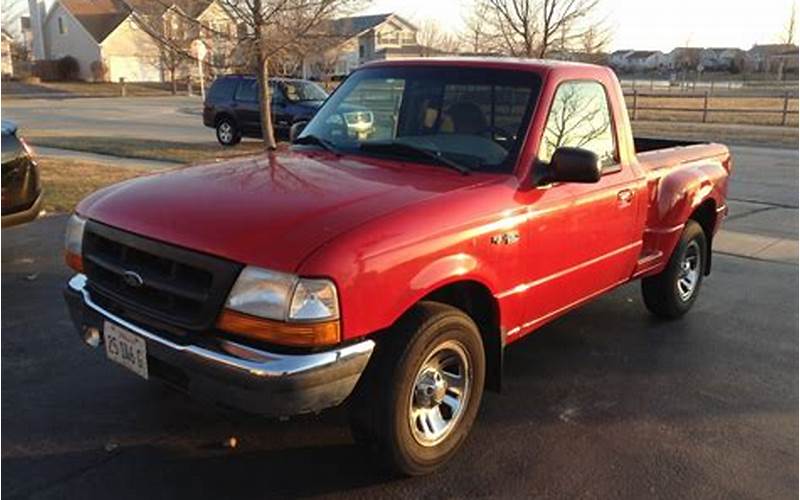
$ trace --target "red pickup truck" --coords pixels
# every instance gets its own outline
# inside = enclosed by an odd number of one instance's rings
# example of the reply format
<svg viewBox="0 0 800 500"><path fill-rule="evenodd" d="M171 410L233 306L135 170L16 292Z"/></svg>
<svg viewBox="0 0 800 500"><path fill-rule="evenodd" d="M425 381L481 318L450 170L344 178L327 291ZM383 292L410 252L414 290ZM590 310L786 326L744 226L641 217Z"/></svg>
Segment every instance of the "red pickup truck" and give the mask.
<svg viewBox="0 0 800 500"><path fill-rule="evenodd" d="M144 378L159 379L209 402L265 415L283 416L320 411L348 400L354 439L379 452L389 465L406 474L427 474L443 464L458 450L476 418L484 387L499 390L504 349L548 322L621 284L641 278L645 306L660 318L677 319L690 309L710 268L712 239L727 211L726 193L733 160L724 145L633 138L619 82L609 69L590 65L529 60L451 58L381 62L363 66L343 82L309 123L294 126L291 150L138 178L99 191L82 201L67 225L66 262L77 272L65 290L72 317L84 341Z"/></svg>

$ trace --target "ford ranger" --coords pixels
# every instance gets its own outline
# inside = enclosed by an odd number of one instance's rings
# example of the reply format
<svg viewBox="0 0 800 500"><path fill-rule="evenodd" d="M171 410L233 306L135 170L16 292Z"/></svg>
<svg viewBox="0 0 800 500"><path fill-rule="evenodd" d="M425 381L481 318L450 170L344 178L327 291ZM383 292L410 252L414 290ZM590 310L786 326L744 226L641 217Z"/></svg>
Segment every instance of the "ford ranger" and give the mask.
<svg viewBox="0 0 800 500"><path fill-rule="evenodd" d="M361 67L340 85L310 122L293 126L291 150L147 176L102 189L81 202L67 224L66 262L76 272L65 292L71 315L84 342L145 379L158 379L208 402L272 417L321 411L347 401L353 436L403 474L426 474L446 463L463 443L476 417L484 388L499 390L505 348L556 318L621 284L640 279L645 306L658 318L677 319L690 310L711 267L713 237L727 212L726 194L733 161L726 146L633 137L621 90L613 71L603 67L536 60L451 58L376 62ZM348 113L357 108L370 113L371 128L360 133L349 126Z"/></svg>

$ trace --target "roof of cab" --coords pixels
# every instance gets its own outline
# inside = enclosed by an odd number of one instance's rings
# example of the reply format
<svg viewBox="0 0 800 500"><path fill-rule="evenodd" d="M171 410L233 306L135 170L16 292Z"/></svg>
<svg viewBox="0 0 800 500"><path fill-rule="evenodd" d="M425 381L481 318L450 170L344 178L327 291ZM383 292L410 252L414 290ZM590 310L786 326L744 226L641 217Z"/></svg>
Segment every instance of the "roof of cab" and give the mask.
<svg viewBox="0 0 800 500"><path fill-rule="evenodd" d="M2 135L12 135L16 133L18 128L16 123L8 120L2 120L1 125Z"/></svg>
<svg viewBox="0 0 800 500"><path fill-rule="evenodd" d="M552 60L504 57L451 57L414 58L376 61L367 63L361 67L413 66L450 66L473 67L492 67L541 72L561 68L604 69L600 66L583 63Z"/></svg>

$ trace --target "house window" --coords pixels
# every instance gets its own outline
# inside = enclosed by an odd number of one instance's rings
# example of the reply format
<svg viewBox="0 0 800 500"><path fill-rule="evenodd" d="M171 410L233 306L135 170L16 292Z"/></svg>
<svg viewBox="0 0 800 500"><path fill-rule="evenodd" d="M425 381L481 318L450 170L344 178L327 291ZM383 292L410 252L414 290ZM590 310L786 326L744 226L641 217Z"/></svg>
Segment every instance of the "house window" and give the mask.
<svg viewBox="0 0 800 500"><path fill-rule="evenodd" d="M63 17L59 17L58 20L58 28L59 34L63 35L67 33L67 27Z"/></svg>
<svg viewBox="0 0 800 500"><path fill-rule="evenodd" d="M365 46L363 45L359 45L359 58L362 58L362 60L365 56Z"/></svg>
<svg viewBox="0 0 800 500"><path fill-rule="evenodd" d="M407 45L412 45L416 44L416 36L414 32L404 32L402 36L403 36L403 43Z"/></svg>

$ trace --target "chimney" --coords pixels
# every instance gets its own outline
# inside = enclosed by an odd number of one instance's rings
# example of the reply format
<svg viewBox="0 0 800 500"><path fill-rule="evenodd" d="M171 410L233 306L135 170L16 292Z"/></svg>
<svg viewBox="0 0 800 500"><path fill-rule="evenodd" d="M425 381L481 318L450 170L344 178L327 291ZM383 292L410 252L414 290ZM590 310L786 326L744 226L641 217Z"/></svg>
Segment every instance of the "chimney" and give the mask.
<svg viewBox="0 0 800 500"><path fill-rule="evenodd" d="M30 18L32 42L32 60L42 60L47 59L44 40L43 31L44 18L46 13L46 7L43 0L28 0L30 14Z"/></svg>

